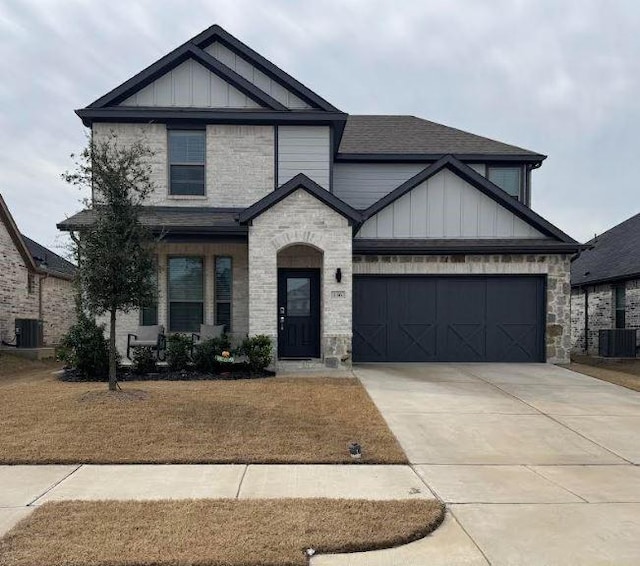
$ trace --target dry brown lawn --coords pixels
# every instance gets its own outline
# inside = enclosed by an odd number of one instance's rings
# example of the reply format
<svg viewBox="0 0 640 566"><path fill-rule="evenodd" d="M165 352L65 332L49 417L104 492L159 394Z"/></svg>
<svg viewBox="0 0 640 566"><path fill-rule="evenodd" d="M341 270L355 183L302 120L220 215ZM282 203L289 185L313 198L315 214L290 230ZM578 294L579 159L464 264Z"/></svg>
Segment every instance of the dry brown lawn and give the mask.
<svg viewBox="0 0 640 566"><path fill-rule="evenodd" d="M640 391L640 375L638 375L638 366L620 363L603 365L592 365L584 363L577 363L573 362L562 367L605 381L631 389L636 391Z"/></svg>
<svg viewBox="0 0 640 566"><path fill-rule="evenodd" d="M309 547L319 553L352 552L396 546L424 537L442 522L444 515L444 505L434 500L375 501L316 499L284 499L280 500L196 500L141 502L68 502L46 503L21 522L0 541L0 566L143 566L186 565L211 566L302 566L308 563L305 552Z"/></svg>
<svg viewBox="0 0 640 566"><path fill-rule="evenodd" d="M363 446L363 463L407 464L406 456L367 393L355 378L270 378L255 380L193 382L130 382L122 384L125 393L107 393L104 383L66 383L58 381L48 369L0 377L0 464L46 463L352 463L346 446L354 440Z"/></svg>

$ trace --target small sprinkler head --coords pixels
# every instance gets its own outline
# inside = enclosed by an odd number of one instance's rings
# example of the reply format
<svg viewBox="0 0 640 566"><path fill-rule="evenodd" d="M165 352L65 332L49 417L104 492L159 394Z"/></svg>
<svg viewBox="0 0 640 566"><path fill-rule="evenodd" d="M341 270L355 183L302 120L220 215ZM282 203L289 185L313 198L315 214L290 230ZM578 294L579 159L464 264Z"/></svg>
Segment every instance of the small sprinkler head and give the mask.
<svg viewBox="0 0 640 566"><path fill-rule="evenodd" d="M348 449L350 454L352 458L357 459L361 458L362 454L362 450L361 445L356 442L353 442L348 445Z"/></svg>

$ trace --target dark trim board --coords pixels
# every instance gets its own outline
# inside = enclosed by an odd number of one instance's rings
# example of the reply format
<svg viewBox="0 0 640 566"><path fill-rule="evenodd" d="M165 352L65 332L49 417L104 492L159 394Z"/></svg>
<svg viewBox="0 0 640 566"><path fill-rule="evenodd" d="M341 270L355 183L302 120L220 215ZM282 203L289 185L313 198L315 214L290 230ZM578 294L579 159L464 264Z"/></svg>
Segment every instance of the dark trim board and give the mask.
<svg viewBox="0 0 640 566"><path fill-rule="evenodd" d="M544 234L563 242L577 245L576 241L530 209L521 202L511 197L507 193L452 155L447 155L421 171L376 202L363 212L363 221L367 220L409 192L414 188L446 168L476 188L508 210Z"/></svg>
<svg viewBox="0 0 640 566"><path fill-rule="evenodd" d="M354 275L353 308L353 362L544 362L546 358L546 275Z"/></svg>
<svg viewBox="0 0 640 566"><path fill-rule="evenodd" d="M403 163L421 163L434 162L446 156L448 154L439 154L421 153L415 154L403 153L394 153L390 154L378 153L342 153L338 152L336 156L336 162ZM540 154L473 154L455 153L454 156L459 160L463 162L474 163L478 162L505 163L521 162L536 163L541 163L547 156Z"/></svg>
<svg viewBox="0 0 640 566"><path fill-rule="evenodd" d="M467 239L448 240L444 239L365 239L355 238L353 242L353 255L449 255L502 254L573 254L584 247L579 244L572 244L560 242L553 240L535 240L517 239L513 240Z"/></svg>
<svg viewBox="0 0 640 566"><path fill-rule="evenodd" d="M361 220L361 214L343 201L305 175L300 173L260 200L240 213L238 219L241 224L246 224L297 190L303 190L313 196L321 202L343 216L348 220L350 225L357 225Z"/></svg>
<svg viewBox="0 0 640 566"><path fill-rule="evenodd" d="M190 42L204 48L217 40L235 53L241 56L268 76L292 92L297 96L312 106L328 111L338 111L334 106L258 53L216 24L210 27L191 39Z"/></svg>

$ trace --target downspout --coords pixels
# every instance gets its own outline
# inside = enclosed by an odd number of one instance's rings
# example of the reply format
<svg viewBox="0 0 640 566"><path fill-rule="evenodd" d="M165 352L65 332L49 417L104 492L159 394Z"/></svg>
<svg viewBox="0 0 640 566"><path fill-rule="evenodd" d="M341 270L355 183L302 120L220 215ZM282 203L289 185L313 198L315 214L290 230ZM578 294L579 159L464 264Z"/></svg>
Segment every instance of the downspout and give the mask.
<svg viewBox="0 0 640 566"><path fill-rule="evenodd" d="M42 340L40 346L44 345L44 335L43 304L43 281L48 278L48 273L43 273L45 274L40 274L39 279L39 287L38 291L39 297L39 302L38 319L41 325L40 327L41 335Z"/></svg>
<svg viewBox="0 0 640 566"><path fill-rule="evenodd" d="M585 355L588 355L589 351L589 291L588 287L584 287L584 295L585 303L584 307L585 309L584 324L584 336L585 334L584 351Z"/></svg>

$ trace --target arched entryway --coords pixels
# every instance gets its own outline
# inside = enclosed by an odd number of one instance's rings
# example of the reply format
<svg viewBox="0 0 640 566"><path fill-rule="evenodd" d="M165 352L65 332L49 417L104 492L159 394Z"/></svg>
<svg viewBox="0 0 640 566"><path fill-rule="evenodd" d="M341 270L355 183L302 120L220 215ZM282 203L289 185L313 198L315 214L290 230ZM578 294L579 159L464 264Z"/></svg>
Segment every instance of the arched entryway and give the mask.
<svg viewBox="0 0 640 566"><path fill-rule="evenodd" d="M291 244L278 251L277 258L278 282L277 296L278 312L278 359L312 359L321 357L322 318L322 281L323 251L306 244Z"/></svg>

